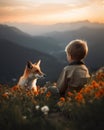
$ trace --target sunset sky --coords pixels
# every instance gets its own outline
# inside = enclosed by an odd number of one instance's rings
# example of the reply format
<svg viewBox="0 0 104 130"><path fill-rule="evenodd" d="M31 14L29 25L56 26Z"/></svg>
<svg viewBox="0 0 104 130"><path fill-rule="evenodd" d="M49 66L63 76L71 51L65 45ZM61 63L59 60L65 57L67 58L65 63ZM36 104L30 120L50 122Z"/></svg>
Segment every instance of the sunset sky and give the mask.
<svg viewBox="0 0 104 130"><path fill-rule="evenodd" d="M97 22L104 23L104 0L0 0L0 23L7 23L12 22L23 23L42 24L51 24L67 22L72 22L79 21L88 20L91 22Z"/></svg>

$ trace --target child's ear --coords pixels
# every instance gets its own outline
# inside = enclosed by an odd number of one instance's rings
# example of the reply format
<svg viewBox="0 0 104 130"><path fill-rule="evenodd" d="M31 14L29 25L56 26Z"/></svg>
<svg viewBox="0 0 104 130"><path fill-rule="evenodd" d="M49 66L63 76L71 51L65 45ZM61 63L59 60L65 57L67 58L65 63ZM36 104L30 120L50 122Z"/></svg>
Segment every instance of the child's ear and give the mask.
<svg viewBox="0 0 104 130"><path fill-rule="evenodd" d="M27 61L27 68L32 69L33 67L32 62L31 61Z"/></svg>

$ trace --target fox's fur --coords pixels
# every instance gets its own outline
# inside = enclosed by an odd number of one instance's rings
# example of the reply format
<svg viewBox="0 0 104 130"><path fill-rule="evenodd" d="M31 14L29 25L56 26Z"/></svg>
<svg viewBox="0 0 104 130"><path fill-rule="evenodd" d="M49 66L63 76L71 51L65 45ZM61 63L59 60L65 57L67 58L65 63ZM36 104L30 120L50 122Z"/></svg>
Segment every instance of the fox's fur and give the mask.
<svg viewBox="0 0 104 130"><path fill-rule="evenodd" d="M33 64L31 61L28 61L23 74L20 78L18 84L17 85L22 88L31 89L35 89L33 90L37 91L37 88L36 83L38 78L44 77L44 73L41 71L40 66L41 60L37 61L39 62Z"/></svg>

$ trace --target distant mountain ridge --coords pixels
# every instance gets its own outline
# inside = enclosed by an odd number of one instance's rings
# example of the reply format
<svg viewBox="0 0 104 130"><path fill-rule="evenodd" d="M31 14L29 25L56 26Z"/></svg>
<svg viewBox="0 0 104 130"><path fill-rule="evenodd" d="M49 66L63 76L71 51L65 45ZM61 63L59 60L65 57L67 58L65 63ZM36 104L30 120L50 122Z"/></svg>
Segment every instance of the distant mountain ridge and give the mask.
<svg viewBox="0 0 104 130"><path fill-rule="evenodd" d="M72 40L77 39L81 39L89 41L88 45L89 44L94 44L98 42L98 41L100 42L104 40L104 35L103 37L104 31L104 27L102 28L92 28L86 27L82 27L76 30L71 31L69 30L70 31L60 32L52 32L46 35L53 38L56 40L57 40L61 41L59 43L64 46L69 42Z"/></svg>
<svg viewBox="0 0 104 130"><path fill-rule="evenodd" d="M104 60L103 54L104 56L104 26L101 25L99 28L99 24L96 28L95 24L93 27L89 27L83 26L81 28L74 30L70 30L62 32L52 32L47 34L47 36L54 38L56 41L59 40L60 46L61 46L63 51L57 52L52 54L57 58L60 57L60 59L66 59L66 54L65 56L64 50L65 46L71 41L77 39L81 39L87 41L89 49L89 52L87 57L85 61L86 61L87 64L91 71L93 71L97 69L102 66L104 66L104 62L103 58Z"/></svg>
<svg viewBox="0 0 104 130"><path fill-rule="evenodd" d="M83 21L81 21L69 23L59 23L51 25L38 25L26 23L9 23L7 24L11 26L11 25L16 27L20 29L25 32L28 32L29 34L34 36L35 35L42 35L46 34L46 35L51 32L62 32L70 30L71 31L76 30L82 27L97 28L102 28L104 27L104 23L92 23L87 20Z"/></svg>
<svg viewBox="0 0 104 130"><path fill-rule="evenodd" d="M3 38L8 40L14 43L28 48L35 49L42 52L49 53L51 51L58 51L56 50L61 49L61 47L55 43L59 42L55 40L50 37L40 36L31 36L28 34L23 32L15 27L11 26L4 25L0 25L0 38ZM53 47L54 49L54 50L52 49Z"/></svg>
<svg viewBox="0 0 104 130"><path fill-rule="evenodd" d="M45 54L36 50L32 50L27 48L22 47L19 45L17 45L10 41L4 39L0 39L0 82L4 83L8 82L9 83L13 83L12 79L16 79L15 78L17 79L16 83L18 81L19 77L23 74L27 61L32 61L33 63L41 59L41 68L43 72L47 75L45 79L41 80L40 81L41 84L45 83L47 81L56 81L60 71L61 71L62 65L61 63L60 63L53 57L47 54ZM58 65L60 64L60 66Z"/></svg>
<svg viewBox="0 0 104 130"><path fill-rule="evenodd" d="M20 58L19 62L21 63L21 67L24 63L23 63L27 58L22 58L29 56L29 59L31 59L30 57L36 56L37 57L43 57L43 61L45 62L44 68L47 72L51 77L51 79L56 79L56 78L58 75L63 66L67 64L66 55L64 51L65 46L72 40L77 39L82 39L87 41L88 43L89 48L89 52L87 57L85 61L90 70L93 71L103 66L104 66L104 62L103 58L104 52L104 35L103 37L104 31L104 26L99 27L100 23L99 25L94 24L93 28L84 26L78 29L74 30L69 30L62 32L53 32L46 34L43 35L45 36L31 36L27 34L29 33L24 33L24 32L14 27L4 25L0 25L0 46L2 54L0 54L1 58L6 61L6 60L11 59L10 57L12 57L14 53L15 55L13 56L18 58L14 58L15 64L16 62L17 64L16 59ZM7 54L8 47L6 51L6 46L8 43L12 46L15 46L14 49L9 51L10 55L8 58L9 54ZM4 63L5 65L5 69L8 63L3 61L2 68L3 66ZM16 46L20 46L18 47L23 49L24 50L18 49L18 52L16 48L19 48ZM22 57L23 53L25 50L25 56ZM17 55L19 51L21 55L17 56ZM15 69L14 67L13 72L11 75L15 73L14 71L16 68ZM5 72L9 72L7 68ZM2 46L2 45L5 45L3 49ZM7 57L4 57L4 55L7 55ZM9 65L13 63L13 60ZM45 68L46 67L47 65L47 68ZM4 53L3 51L4 49Z"/></svg>

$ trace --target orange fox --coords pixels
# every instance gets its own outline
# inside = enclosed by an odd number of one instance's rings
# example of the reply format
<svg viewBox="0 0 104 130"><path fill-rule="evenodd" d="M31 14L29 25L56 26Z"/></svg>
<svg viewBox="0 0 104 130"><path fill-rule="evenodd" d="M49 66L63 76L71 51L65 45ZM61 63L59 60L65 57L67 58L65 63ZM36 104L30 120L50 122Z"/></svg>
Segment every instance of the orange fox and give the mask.
<svg viewBox="0 0 104 130"><path fill-rule="evenodd" d="M28 61L24 72L23 75L24 76L21 76L17 85L18 86L22 88L31 89L35 89L33 90L37 91L37 85L36 87L37 79L40 78L41 78L45 76L45 74L41 71L40 66L41 60L37 61L39 62L33 64L31 61Z"/></svg>

